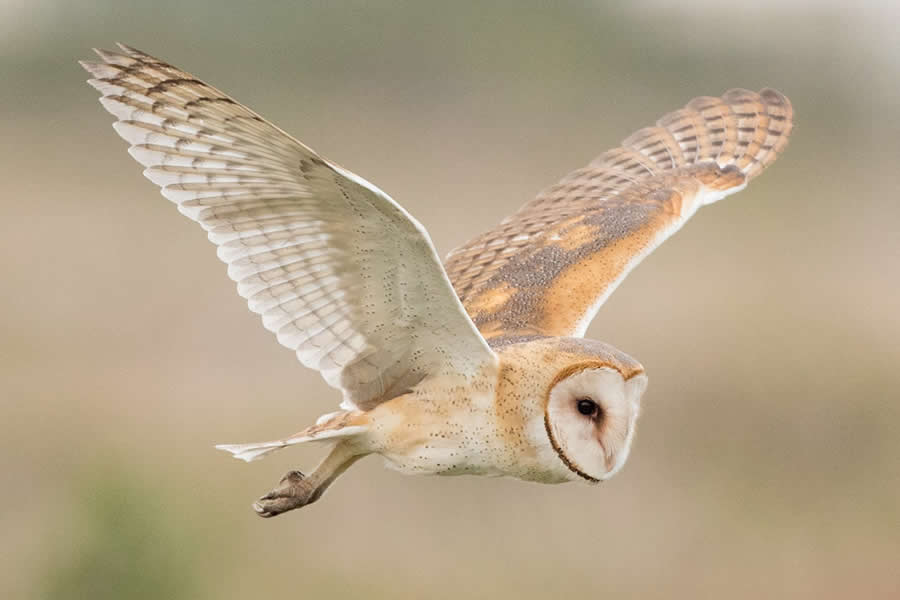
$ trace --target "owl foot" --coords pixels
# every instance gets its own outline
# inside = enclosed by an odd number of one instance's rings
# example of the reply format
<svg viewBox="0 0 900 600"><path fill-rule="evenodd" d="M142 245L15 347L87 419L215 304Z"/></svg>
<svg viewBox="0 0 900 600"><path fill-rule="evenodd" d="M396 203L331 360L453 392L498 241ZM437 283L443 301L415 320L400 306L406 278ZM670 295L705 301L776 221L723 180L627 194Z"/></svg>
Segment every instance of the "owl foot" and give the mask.
<svg viewBox="0 0 900 600"><path fill-rule="evenodd" d="M269 518L314 502L321 494L319 488L301 472L295 470L287 473L281 480L278 486L255 502L252 507L261 517Z"/></svg>

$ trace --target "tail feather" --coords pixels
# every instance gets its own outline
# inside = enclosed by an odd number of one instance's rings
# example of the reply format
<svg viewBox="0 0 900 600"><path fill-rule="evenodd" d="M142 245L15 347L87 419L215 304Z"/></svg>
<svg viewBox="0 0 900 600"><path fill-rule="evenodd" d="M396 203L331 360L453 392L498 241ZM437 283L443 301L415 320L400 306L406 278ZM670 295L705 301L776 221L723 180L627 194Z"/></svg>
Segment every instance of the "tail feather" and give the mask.
<svg viewBox="0 0 900 600"><path fill-rule="evenodd" d="M216 449L225 451L231 453L235 458L250 462L261 458L270 453L289 445L287 440L257 443L239 444L220 444L215 446Z"/></svg>
<svg viewBox="0 0 900 600"><path fill-rule="evenodd" d="M367 431L365 426L349 426L338 429L321 430L317 425L286 439L256 443L238 444L218 444L214 448L231 453L235 458L250 462L261 458L270 453L285 447L312 441L323 441L340 437L350 437Z"/></svg>

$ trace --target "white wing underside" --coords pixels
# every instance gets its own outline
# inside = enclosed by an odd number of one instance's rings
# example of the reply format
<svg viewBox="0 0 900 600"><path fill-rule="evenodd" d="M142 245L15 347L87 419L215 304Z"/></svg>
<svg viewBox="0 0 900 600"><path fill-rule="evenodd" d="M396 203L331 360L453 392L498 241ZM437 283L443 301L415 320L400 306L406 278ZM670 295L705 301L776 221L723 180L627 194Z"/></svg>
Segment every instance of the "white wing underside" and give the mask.
<svg viewBox="0 0 900 600"><path fill-rule="evenodd" d="M343 407L367 409L408 389L430 374L474 375L483 365L497 360L456 297L426 231L386 194L368 182L330 162L218 90L173 67L136 50L121 45L124 54L97 50L104 63L81 63L95 78L88 82L102 93L101 104L118 119L113 128L131 145L130 154L147 169L143 172L181 212L204 227L250 309L262 316L264 326L306 366L319 370L330 385L343 391Z"/></svg>

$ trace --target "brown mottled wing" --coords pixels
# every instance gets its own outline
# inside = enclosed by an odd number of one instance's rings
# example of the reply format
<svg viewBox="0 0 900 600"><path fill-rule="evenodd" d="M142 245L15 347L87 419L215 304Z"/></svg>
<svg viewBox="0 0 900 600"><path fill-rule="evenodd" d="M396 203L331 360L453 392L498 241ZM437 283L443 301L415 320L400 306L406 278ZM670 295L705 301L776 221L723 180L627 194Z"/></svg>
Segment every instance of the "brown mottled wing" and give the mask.
<svg viewBox="0 0 900 600"><path fill-rule="evenodd" d="M496 227L450 253L444 264L459 297L485 338L531 335L582 336L600 305L638 262L687 221L701 205L709 204L739 190L769 165L786 146L792 127L792 106L787 98L771 88L756 92L733 88L720 98L702 96L660 119L655 126L641 129L582 169L575 171L542 193Z"/></svg>

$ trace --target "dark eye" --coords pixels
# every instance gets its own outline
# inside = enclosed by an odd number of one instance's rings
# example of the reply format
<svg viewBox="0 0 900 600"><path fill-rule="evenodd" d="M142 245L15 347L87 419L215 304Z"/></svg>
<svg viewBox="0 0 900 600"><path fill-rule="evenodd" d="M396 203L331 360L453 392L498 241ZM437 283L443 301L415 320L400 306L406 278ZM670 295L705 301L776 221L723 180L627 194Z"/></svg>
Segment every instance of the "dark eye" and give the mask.
<svg viewBox="0 0 900 600"><path fill-rule="evenodd" d="M577 408L580 413L586 416L593 416L597 414L598 408L597 404L589 398L582 398L577 401Z"/></svg>

